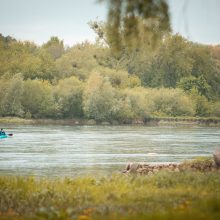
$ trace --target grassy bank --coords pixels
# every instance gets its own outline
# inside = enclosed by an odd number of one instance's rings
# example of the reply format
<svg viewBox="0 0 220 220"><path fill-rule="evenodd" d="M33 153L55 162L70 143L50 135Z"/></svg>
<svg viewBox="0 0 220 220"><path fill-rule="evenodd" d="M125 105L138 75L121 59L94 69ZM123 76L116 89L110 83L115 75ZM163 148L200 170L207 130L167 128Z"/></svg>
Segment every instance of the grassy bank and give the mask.
<svg viewBox="0 0 220 220"><path fill-rule="evenodd" d="M195 125L208 126L220 126L220 118L215 117L211 117L207 118L203 117L197 118L199 117L155 117L142 120L119 121L108 121L98 122L92 119L91 120L81 119L48 119L27 119L15 117L0 117L0 124L5 124L3 125L12 124L19 124L24 125L22 124L39 125L47 125L45 124L56 125L122 125L126 124L133 125L155 125L159 126L166 125L182 125L191 126Z"/></svg>
<svg viewBox="0 0 220 220"><path fill-rule="evenodd" d="M152 117L154 118L147 119L146 122L147 124L149 120L149 123L154 122L159 125L163 125L170 124L170 125L174 124L179 125L177 124L184 125L197 125L214 126L220 126L220 118L218 117Z"/></svg>
<svg viewBox="0 0 220 220"><path fill-rule="evenodd" d="M12 177L0 176L0 218L3 219L57 219L61 220L72 219L84 220L99 219L128 219L132 220L139 219L213 219L220 219L220 177L219 172L211 172L205 173L188 171L179 173L160 172L154 175L148 176L130 176L114 175L110 177L97 178L89 177L77 178L73 179L69 178L62 179L60 178L51 180L28 177Z"/></svg>

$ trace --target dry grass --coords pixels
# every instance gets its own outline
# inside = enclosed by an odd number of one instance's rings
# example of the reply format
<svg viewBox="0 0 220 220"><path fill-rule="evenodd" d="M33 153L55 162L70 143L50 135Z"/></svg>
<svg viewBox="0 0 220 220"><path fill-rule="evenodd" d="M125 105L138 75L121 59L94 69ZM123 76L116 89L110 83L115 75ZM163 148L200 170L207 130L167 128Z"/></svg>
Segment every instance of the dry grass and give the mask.
<svg viewBox="0 0 220 220"><path fill-rule="evenodd" d="M216 172L203 173L186 171L188 172L174 173L160 172L152 176L129 176L113 175L110 177L103 177L99 178L87 177L73 179L69 178L64 179L60 178L51 180L28 177L0 177L0 219L52 219L56 220L73 219L87 220L92 219L163 219L220 219L220 174Z"/></svg>

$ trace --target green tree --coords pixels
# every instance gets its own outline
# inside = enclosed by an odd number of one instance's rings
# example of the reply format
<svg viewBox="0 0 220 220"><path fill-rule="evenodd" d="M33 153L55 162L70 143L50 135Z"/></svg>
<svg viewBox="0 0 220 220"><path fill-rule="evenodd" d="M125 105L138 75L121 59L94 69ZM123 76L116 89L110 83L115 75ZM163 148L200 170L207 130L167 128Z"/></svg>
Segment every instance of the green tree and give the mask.
<svg viewBox="0 0 220 220"><path fill-rule="evenodd" d="M55 97L60 109L60 114L61 112L62 117L74 118L75 117L83 117L83 113L82 98L83 93L84 85L80 80L73 76L74 77L66 78L64 79L59 81L55 88Z"/></svg>
<svg viewBox="0 0 220 220"><path fill-rule="evenodd" d="M59 38L54 36L52 37L51 37L49 41L42 46L51 56L53 59L57 59L61 57L65 51L64 48L64 46L63 41L59 40Z"/></svg>
<svg viewBox="0 0 220 220"><path fill-rule="evenodd" d="M211 115L216 117L220 117L220 101L219 101L215 103L213 103L211 110Z"/></svg>
<svg viewBox="0 0 220 220"><path fill-rule="evenodd" d="M206 82L207 82L210 87L209 90L209 94L210 92L209 98L214 99L215 99L220 96L220 69L218 65L218 59L216 59L210 48L210 47L203 45L196 44L192 44L191 49L188 55L193 59L193 62L192 75L198 78L202 76Z"/></svg>
<svg viewBox="0 0 220 220"><path fill-rule="evenodd" d="M182 89L186 92L190 93L193 89L196 89L198 91L199 95L202 95L209 99L210 97L210 87L206 81L203 76L201 76L197 78L192 76L186 78L182 78L178 84L178 87Z"/></svg>
<svg viewBox="0 0 220 220"><path fill-rule="evenodd" d="M97 72L98 70L103 76L108 78L112 86L118 88L126 88L128 85L129 81L129 77L127 72L122 70L118 70L107 68L99 68L101 67L97 68Z"/></svg>
<svg viewBox="0 0 220 220"><path fill-rule="evenodd" d="M124 93L129 101L133 112L133 119L144 119L149 117L153 108L154 103L153 103L151 99L149 99L146 95L146 91L144 88L138 87L137 88L129 89L124 90Z"/></svg>
<svg viewBox="0 0 220 220"><path fill-rule="evenodd" d="M192 71L193 63L193 59L187 55L190 48L190 44L182 37L177 35L167 37L161 45L158 51L149 63L147 68L141 74L144 86L159 87L171 87L175 88L177 83L181 78L190 76Z"/></svg>
<svg viewBox="0 0 220 220"><path fill-rule="evenodd" d="M154 104L154 109L153 107L152 115L161 116L194 116L195 112L195 108L193 102L188 95L184 94L183 90L177 89L172 89L162 88L160 89L154 89L148 90L148 98L151 99Z"/></svg>
<svg viewBox="0 0 220 220"><path fill-rule="evenodd" d="M97 53L99 53L100 48L87 42L85 42L81 44L78 44L68 50L61 58L56 60L56 68L58 72L59 76L60 79L72 76L76 76L80 79L84 80L88 78L93 69L95 69L98 65L96 59Z"/></svg>
<svg viewBox="0 0 220 220"><path fill-rule="evenodd" d="M21 103L21 101L23 93L23 80L21 76L21 74L17 74L7 83L5 88L3 87L5 90L2 91L1 102L1 109L0 111L3 116L22 116L23 114L23 109Z"/></svg>
<svg viewBox="0 0 220 220"><path fill-rule="evenodd" d="M108 79L104 77L97 73L93 73L89 78L87 84L85 88L83 101L84 107L84 113L87 118L91 118L96 120L99 121L106 120L110 120L114 118L115 114L117 111L116 105L115 92Z"/></svg>
<svg viewBox="0 0 220 220"><path fill-rule="evenodd" d="M25 80L29 79L33 80L36 79L43 80L47 80L51 82L55 79L57 78L57 73L54 62L50 56L47 52L41 50L38 53L34 58L30 57L29 57L24 61L23 70L23 75Z"/></svg>
<svg viewBox="0 0 220 220"><path fill-rule="evenodd" d="M52 86L46 81L34 80L28 80L24 82L24 91L22 99L22 104L24 108L25 113L35 118L43 117L56 117L57 115L57 106L54 99L53 94Z"/></svg>
<svg viewBox="0 0 220 220"><path fill-rule="evenodd" d="M195 88L194 87L191 91L190 96L191 96L191 100L193 100L195 106L196 116L204 117L209 116L210 116L211 110L211 106L212 106L211 104L205 96L200 95L197 89Z"/></svg>
<svg viewBox="0 0 220 220"><path fill-rule="evenodd" d="M10 73L12 76L18 73L23 73L24 68L25 64L25 61L31 57L32 57L33 59L36 54L37 48L33 43L27 42L23 42L11 41L6 44L6 43L0 41L0 76L5 74L6 73Z"/></svg>

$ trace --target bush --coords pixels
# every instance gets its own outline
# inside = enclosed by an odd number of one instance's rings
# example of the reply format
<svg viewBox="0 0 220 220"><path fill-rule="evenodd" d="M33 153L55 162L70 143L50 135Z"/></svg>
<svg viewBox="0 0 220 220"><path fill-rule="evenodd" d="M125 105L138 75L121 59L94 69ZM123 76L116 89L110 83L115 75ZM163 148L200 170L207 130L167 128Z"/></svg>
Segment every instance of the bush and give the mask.
<svg viewBox="0 0 220 220"><path fill-rule="evenodd" d="M82 81L81 81L75 77L70 77L59 81L57 85L55 86L54 91L55 98L57 102L59 107L59 111L62 117L67 117L71 118L76 117L82 117L83 115L82 97L83 93L84 85Z"/></svg>
<svg viewBox="0 0 220 220"><path fill-rule="evenodd" d="M159 89L155 89L147 90L149 100L150 98L154 104L154 108L152 114L158 116L193 116L195 113L194 106L192 101L182 90L176 89L168 89L163 88Z"/></svg>
<svg viewBox="0 0 220 220"><path fill-rule="evenodd" d="M21 102L22 97L23 93L23 80L20 74L16 74L10 81L8 80L1 80L0 85L2 84L1 89L0 96L1 94L0 107L0 114L2 114L4 116L23 116L23 110Z"/></svg>
<svg viewBox="0 0 220 220"><path fill-rule="evenodd" d="M53 96L52 87L47 81L33 80L28 80L24 82L24 91L22 99L22 104L24 108L25 113L29 115L31 115L36 118L41 117L56 117L57 113L57 107Z"/></svg>
<svg viewBox="0 0 220 220"><path fill-rule="evenodd" d="M107 77L109 80L112 86L118 88L126 88L128 84L128 74L127 72L122 70L118 70L107 68L98 68L98 70L101 74L103 77Z"/></svg>
<svg viewBox="0 0 220 220"><path fill-rule="evenodd" d="M113 119L114 118L117 111L118 106L116 106L115 90L114 89L111 85L108 79L109 78L104 77L97 73L93 73L88 80L87 84L85 88L83 99L83 106L85 116L88 118L94 119L98 121L109 120Z"/></svg>
<svg viewBox="0 0 220 220"><path fill-rule="evenodd" d="M212 107L211 111L211 115L216 117L220 117L220 102L217 102L213 104Z"/></svg>
<svg viewBox="0 0 220 220"><path fill-rule="evenodd" d="M133 118L136 119L142 119L147 118L149 117L151 113L153 108L154 108L154 104L151 99L148 98L147 94L147 90L143 88L139 87L131 89L126 89L124 92L125 95L130 102L131 110L133 113Z"/></svg>
<svg viewBox="0 0 220 220"><path fill-rule="evenodd" d="M206 116L210 116L211 106L211 104L205 96L200 95L197 89L192 89L191 93L190 94L192 100L193 100L195 107L196 116L204 117Z"/></svg>
<svg viewBox="0 0 220 220"><path fill-rule="evenodd" d="M141 85L141 81L138 76L134 75L130 75L128 81L128 87L132 88L136 87L140 87Z"/></svg>

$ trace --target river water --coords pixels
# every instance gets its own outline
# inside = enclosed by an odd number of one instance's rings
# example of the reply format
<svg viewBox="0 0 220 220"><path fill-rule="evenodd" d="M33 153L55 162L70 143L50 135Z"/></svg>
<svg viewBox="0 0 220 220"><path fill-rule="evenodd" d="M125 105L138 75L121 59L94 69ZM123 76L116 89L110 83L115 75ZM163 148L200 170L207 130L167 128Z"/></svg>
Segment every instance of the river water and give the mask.
<svg viewBox="0 0 220 220"><path fill-rule="evenodd" d="M15 136L5 139L0 139L0 175L27 175L51 177L60 176L68 176L72 177L80 175L87 175L108 174L114 171L119 171L123 169L128 162L167 163L176 163L199 156L212 156L213 151L220 146L220 128L214 127L158 127L136 126L38 126L25 126L12 125L4 127L8 133L13 133Z"/></svg>

